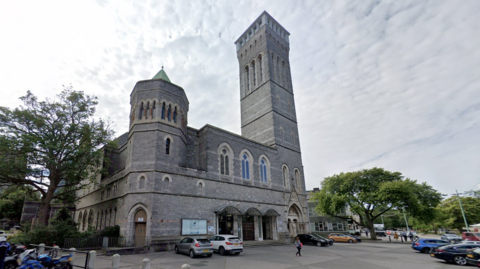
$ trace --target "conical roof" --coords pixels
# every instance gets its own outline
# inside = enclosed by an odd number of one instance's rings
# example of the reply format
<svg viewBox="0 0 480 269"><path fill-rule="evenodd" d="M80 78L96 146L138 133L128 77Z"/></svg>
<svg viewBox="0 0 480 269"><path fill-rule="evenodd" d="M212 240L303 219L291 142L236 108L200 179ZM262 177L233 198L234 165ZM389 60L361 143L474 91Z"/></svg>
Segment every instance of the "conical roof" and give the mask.
<svg viewBox="0 0 480 269"><path fill-rule="evenodd" d="M169 78L163 68L163 65L162 68L152 79L154 80L157 79L161 79L163 80L171 83L170 79Z"/></svg>

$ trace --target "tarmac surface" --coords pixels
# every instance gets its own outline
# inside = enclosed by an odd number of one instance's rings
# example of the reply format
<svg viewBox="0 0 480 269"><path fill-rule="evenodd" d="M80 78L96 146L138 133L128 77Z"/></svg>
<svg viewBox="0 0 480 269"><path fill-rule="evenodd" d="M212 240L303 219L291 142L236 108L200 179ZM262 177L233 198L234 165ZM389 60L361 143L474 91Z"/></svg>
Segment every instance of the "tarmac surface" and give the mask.
<svg viewBox="0 0 480 269"><path fill-rule="evenodd" d="M302 258L295 255L296 249L293 245L267 246L257 246L245 247L244 252L237 256L233 255L220 256L216 253L211 257L197 257L193 259L187 255L170 252L159 252L120 256L120 268L128 269L132 268L141 269L143 259L148 258L151 262L151 269L179 269L185 264L189 264L191 268L234 269L254 268L277 269L294 269L313 268L336 269L344 268L367 269L383 269L387 268L396 269L431 269L455 268L456 265L448 264L443 261L431 257L427 254L419 253L411 249L411 242L395 242L392 236L392 243L387 237L377 241L364 240L360 243L351 244L347 243L336 243L331 247L304 246L302 250ZM112 257L99 255L96 260L95 269L111 268L112 262ZM82 257L77 257L75 264L82 265ZM435 238L440 236L423 236L421 237Z"/></svg>

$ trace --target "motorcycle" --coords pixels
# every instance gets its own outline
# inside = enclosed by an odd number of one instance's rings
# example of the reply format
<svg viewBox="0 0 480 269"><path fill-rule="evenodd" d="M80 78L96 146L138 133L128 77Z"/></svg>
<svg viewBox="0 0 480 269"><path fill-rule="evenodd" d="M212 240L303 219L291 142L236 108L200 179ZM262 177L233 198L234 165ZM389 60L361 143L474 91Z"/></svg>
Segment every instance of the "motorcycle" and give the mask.
<svg viewBox="0 0 480 269"><path fill-rule="evenodd" d="M41 269L45 267L37 260L36 259L36 249L29 249L22 252L24 253L19 254L18 260L20 264L20 269Z"/></svg>
<svg viewBox="0 0 480 269"><path fill-rule="evenodd" d="M73 254L72 253L63 255L61 257L57 258L56 257L58 250L59 249L51 249L48 254L38 255L37 260L45 267L51 269L51 268L60 269L72 269L72 265L71 263Z"/></svg>
<svg viewBox="0 0 480 269"><path fill-rule="evenodd" d="M14 244L10 250L4 260L4 269L14 269L18 267L19 266L19 262L18 259L20 254L26 250L26 247L22 245L16 246Z"/></svg>

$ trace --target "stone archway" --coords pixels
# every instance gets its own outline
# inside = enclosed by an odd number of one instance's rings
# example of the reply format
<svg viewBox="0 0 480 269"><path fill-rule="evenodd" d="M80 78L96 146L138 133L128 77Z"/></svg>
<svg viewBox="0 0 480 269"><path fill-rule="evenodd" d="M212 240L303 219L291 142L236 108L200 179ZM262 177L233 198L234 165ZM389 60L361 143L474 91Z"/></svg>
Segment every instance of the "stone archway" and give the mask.
<svg viewBox="0 0 480 269"><path fill-rule="evenodd" d="M295 236L299 234L303 233L303 228L301 224L300 226L300 222L302 222L302 216L301 211L297 205L293 204L294 205L291 205L288 211L287 219L288 223L288 229L290 233L291 236Z"/></svg>
<svg viewBox="0 0 480 269"><path fill-rule="evenodd" d="M140 245L144 246L149 244L151 225L151 212L149 211L147 206L141 203L138 203L129 210L127 217L126 234L125 234L127 246L136 246Z"/></svg>

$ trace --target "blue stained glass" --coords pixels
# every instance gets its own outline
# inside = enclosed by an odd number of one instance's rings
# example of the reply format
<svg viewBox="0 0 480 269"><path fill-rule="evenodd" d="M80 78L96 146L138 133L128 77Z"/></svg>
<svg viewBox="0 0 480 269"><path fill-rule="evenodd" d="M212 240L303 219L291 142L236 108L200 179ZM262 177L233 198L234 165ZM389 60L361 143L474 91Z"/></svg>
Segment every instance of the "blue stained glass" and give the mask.
<svg viewBox="0 0 480 269"><path fill-rule="evenodd" d="M245 178L245 160L242 160L242 178Z"/></svg>

